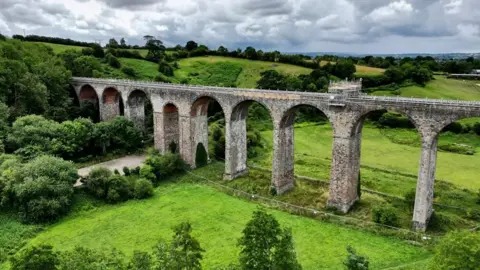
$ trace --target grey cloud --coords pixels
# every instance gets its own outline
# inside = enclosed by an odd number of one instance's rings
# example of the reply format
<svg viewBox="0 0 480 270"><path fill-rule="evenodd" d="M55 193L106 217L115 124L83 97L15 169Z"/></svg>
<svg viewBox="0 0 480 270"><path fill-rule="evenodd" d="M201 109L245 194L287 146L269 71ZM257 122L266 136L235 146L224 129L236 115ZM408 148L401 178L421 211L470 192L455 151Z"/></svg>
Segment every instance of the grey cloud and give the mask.
<svg viewBox="0 0 480 270"><path fill-rule="evenodd" d="M160 0L100 0L98 1L103 2L108 6L114 8L140 8L149 6L165 2L166 1Z"/></svg>

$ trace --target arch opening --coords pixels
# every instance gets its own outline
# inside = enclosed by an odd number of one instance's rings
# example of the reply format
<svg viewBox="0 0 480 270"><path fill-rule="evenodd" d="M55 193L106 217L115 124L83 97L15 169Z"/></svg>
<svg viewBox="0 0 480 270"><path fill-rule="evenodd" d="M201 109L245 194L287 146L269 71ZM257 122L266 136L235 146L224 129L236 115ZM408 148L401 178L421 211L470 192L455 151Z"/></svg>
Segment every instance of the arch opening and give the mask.
<svg viewBox="0 0 480 270"><path fill-rule="evenodd" d="M248 172L247 161L263 164L269 155L269 151L272 147L271 139L265 139L272 136L273 119L268 108L264 104L251 100L247 100L239 103L233 107L230 122L227 123L226 134L227 140L226 155L227 163L226 161L225 179L230 180L234 179Z"/></svg>
<svg viewBox="0 0 480 270"><path fill-rule="evenodd" d="M124 104L120 92L116 89L112 87L108 87L103 91L102 98L102 117L101 117L103 121L107 121L112 119L118 116L124 116Z"/></svg>
<svg viewBox="0 0 480 270"><path fill-rule="evenodd" d="M93 87L87 84L82 86L80 90L78 98L79 104L80 109L78 114L80 117L89 118L95 123L99 122L100 120L99 99L97 93Z"/></svg>
<svg viewBox="0 0 480 270"><path fill-rule="evenodd" d="M220 103L215 98L207 96L201 96L192 103L190 114L191 112L193 141L193 147L195 162L196 167L205 165L204 162L209 162L211 158L221 161L225 160L225 117L223 109ZM202 160L201 164L197 163L199 156L203 157L204 153L206 157L206 161Z"/></svg>
<svg viewBox="0 0 480 270"><path fill-rule="evenodd" d="M180 131L179 126L179 111L177 106L171 103L167 103L163 108L163 125L159 128L161 133L163 131L163 140L161 148L167 151L174 153L179 152Z"/></svg>
<svg viewBox="0 0 480 270"><path fill-rule="evenodd" d="M145 131L143 132L151 138L153 134L153 107L151 101L144 91L140 90L133 90L129 95L127 100L129 117L135 124L139 129Z"/></svg>
<svg viewBox="0 0 480 270"><path fill-rule="evenodd" d="M196 150L195 163L195 167L198 168L205 166L208 164L208 154L203 143L201 143L201 142L197 144Z"/></svg>

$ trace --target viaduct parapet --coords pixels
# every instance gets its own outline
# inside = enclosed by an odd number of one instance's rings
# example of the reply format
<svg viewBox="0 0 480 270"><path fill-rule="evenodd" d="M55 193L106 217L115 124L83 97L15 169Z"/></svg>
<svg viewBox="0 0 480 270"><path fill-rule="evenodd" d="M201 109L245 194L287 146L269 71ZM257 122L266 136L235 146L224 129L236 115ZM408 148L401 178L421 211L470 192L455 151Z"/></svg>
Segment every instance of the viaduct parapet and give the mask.
<svg viewBox="0 0 480 270"><path fill-rule="evenodd" d="M357 188L359 184L361 137L362 128L366 118L370 113L381 110L396 111L408 117L413 123L420 134L422 142L413 219L413 227L417 230L425 230L432 212L438 136L442 129L456 120L471 117L480 117L480 102L367 96L342 84L332 88L331 93L317 93L244 89L203 86L192 86L158 83L104 79L82 78L74 77L71 82L80 101L98 102L101 120L108 120L118 115L123 114L134 121L140 128L144 127L145 117L144 108L146 99L150 100L153 106L155 147L162 152L170 151L174 144L184 160L194 168L197 148L200 143L208 150L208 122L207 113L209 104L213 101L219 102L225 116L225 179L231 180L247 173L247 139L246 122L249 105L253 102L258 102L267 108L273 121L273 150L272 185L279 195L295 187L294 168L294 120L300 106L315 107L327 116L333 128L333 144L328 205L334 207L343 212L347 212L358 199ZM353 88L359 85L353 81Z"/></svg>

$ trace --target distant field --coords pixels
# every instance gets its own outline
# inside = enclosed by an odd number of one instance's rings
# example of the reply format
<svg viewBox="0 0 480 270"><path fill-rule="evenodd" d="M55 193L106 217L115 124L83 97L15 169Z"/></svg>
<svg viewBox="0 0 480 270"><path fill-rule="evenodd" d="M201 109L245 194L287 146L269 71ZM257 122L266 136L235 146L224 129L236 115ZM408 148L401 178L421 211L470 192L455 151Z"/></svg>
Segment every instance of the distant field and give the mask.
<svg viewBox="0 0 480 270"><path fill-rule="evenodd" d="M411 86L400 89L400 95L406 97L434 98L435 99L448 99L471 100L475 100L480 101L480 89L479 82L475 81L451 79L447 79L446 77L436 75L434 80L428 83L425 87L417 86ZM371 94L374 95L392 95L392 93L387 91L379 91Z"/></svg>
<svg viewBox="0 0 480 270"><path fill-rule="evenodd" d="M365 66L355 65L356 69L356 71L355 75L359 76L372 75L379 75L384 73L385 71L385 69L378 68ZM328 62L329 61L321 61L320 64L322 66L326 65ZM334 62L330 62L332 64L334 64Z"/></svg>
<svg viewBox="0 0 480 270"><path fill-rule="evenodd" d="M273 69L285 74L292 74L297 75L310 73L312 69L292 65L268 62L260 61L254 61L243 59L225 57L215 56L206 56L204 57L198 57L182 59L178 62L181 70L177 70L175 76L179 80L187 78L191 78L192 81L203 85L200 80L196 80L195 76L191 76L192 73L200 73L207 77L213 74L210 69L212 65L214 66L220 63L227 63L224 67L228 69L228 66L234 67L241 67L241 71L237 76L235 80L237 87L246 88L255 88L257 81L261 78L260 73L267 70ZM223 70L215 69L215 72L220 73L220 72L229 73L225 76L230 76L229 81L233 80L234 73L232 73L228 70Z"/></svg>
<svg viewBox="0 0 480 270"><path fill-rule="evenodd" d="M86 47L76 46L65 45L59 44L55 44L43 42L31 42L33 43L42 44L48 46L52 48L54 53L57 54L61 53L67 50L81 50Z"/></svg>
<svg viewBox="0 0 480 270"><path fill-rule="evenodd" d="M130 255L135 249L149 251L159 238L170 239L172 234L171 227L186 220L192 223L194 236L197 237L206 252L202 263L205 270L237 262L239 250L236 244L243 228L258 204L237 199L203 185L184 183L174 183L159 186L156 190L154 197L143 201L131 201L117 205L90 206L91 210L77 213L50 227L32 240L31 244L50 243L60 250L71 249L78 245L99 249L116 248ZM299 260L304 269L340 269L346 254L345 246L350 244L356 248L359 253L369 255L372 270L423 260L430 257L429 253L424 249L412 246L402 241L310 219L272 210L281 225L292 228ZM209 177L221 177L223 165L214 164L196 171L196 173ZM189 181L190 176L183 176L182 180Z"/></svg>
<svg viewBox="0 0 480 270"><path fill-rule="evenodd" d="M393 170L410 174L417 175L421 150L418 146L419 142L418 133L414 130L391 129L382 134L382 130L365 125L362 132L361 155L361 164L372 167ZM296 174L322 179L329 179L330 172L332 145L332 136L333 132L331 126L327 124L318 126L308 126L300 128L295 128L295 170ZM478 136L472 135L467 135L452 137L442 133L439 140L439 144L452 142L469 144L477 150L477 154L471 156L439 151L438 153L436 177L475 191L480 189L480 182L478 178L478 164L480 164L480 140ZM401 196L407 191L415 187L416 179L407 180L400 176L396 176L397 179L388 179L388 177L380 177L380 173L362 168L362 179L372 181L376 190ZM271 149L272 131L263 131L262 135L269 147L269 154L254 162L266 168L271 168L272 154ZM411 145L397 144L389 140L388 136L395 136L399 139L409 141ZM311 143L313 138L316 143Z"/></svg>

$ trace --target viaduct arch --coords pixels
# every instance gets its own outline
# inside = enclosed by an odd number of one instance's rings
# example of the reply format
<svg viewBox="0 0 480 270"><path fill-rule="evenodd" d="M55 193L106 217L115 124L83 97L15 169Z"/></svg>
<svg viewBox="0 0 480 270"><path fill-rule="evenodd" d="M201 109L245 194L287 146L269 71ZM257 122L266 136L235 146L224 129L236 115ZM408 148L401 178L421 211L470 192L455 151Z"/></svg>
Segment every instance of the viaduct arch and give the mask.
<svg viewBox="0 0 480 270"><path fill-rule="evenodd" d="M226 120L225 179L230 180L235 179L246 172L246 121L248 105L253 101L263 104L269 110L273 124L273 151L272 184L280 194L295 187L293 163L293 125L296 109L300 106L309 106L319 109L328 117L333 128L332 164L331 168L328 204L346 213L358 199L357 190L359 183L361 132L366 117L369 113L380 110L397 111L410 118L416 127L422 140L413 220L413 227L417 230L425 230L432 213L438 135L444 127L459 119L473 117L480 117L480 102L368 96L360 93L361 82L332 84L329 93L316 93L226 88L202 86L186 86L171 84L101 79L83 78L75 77L71 82L79 96L86 85L94 89L98 96L104 96L98 92L111 87L118 92L113 100L113 92L107 92L110 103L100 103L100 112L104 120L118 111L108 109L121 100L128 100L125 104L125 115L139 123L144 115L138 112L142 102L137 102L137 98L143 91L144 97L150 98L154 112L154 129L155 147L162 152L167 152L174 141L182 158L193 167L195 166L195 152L199 142L208 148L208 126L206 112L211 101L216 100L222 107Z"/></svg>

